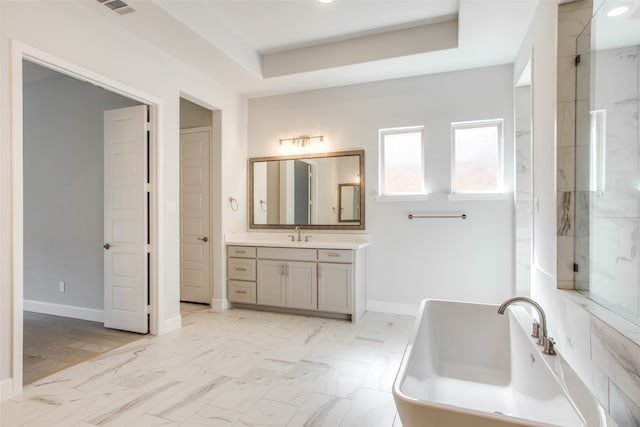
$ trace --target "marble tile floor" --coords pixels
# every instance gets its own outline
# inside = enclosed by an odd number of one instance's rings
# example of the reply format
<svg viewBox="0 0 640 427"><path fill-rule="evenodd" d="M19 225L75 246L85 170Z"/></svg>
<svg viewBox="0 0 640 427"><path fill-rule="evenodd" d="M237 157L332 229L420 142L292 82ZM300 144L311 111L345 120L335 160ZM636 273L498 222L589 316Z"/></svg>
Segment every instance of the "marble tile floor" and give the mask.
<svg viewBox="0 0 640 427"><path fill-rule="evenodd" d="M25 388L23 393L0 405L0 423L3 427L20 426L276 426L367 426L400 426L390 390L413 323L414 317L367 312L357 324L337 320L245 310L231 310L216 314L201 305L182 304L183 328L162 336L148 336L43 379Z"/></svg>
<svg viewBox="0 0 640 427"><path fill-rule="evenodd" d="M144 337L144 335L105 328L102 323L26 311L23 314L23 372L23 384L27 385L61 370L90 359L111 350Z"/></svg>

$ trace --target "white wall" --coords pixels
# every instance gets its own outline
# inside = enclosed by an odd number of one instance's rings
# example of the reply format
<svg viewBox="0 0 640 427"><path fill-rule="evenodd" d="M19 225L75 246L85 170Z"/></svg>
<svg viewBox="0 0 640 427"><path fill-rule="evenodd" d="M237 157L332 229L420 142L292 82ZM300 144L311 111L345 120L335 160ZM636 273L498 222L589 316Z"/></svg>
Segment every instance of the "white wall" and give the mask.
<svg viewBox="0 0 640 427"><path fill-rule="evenodd" d="M50 77L24 84L24 91L24 299L29 300L103 310L104 280L103 262L104 218L104 125L103 113L107 110L140 104L139 103L90 84L50 71ZM24 68L43 70L40 66L25 61ZM65 281L65 293L58 292L59 281Z"/></svg>
<svg viewBox="0 0 640 427"><path fill-rule="evenodd" d="M0 6L0 54L3 59L0 68L0 169L2 177L0 191L0 228L2 232L0 260L1 319L0 336L0 380L11 378L12 356L12 297L10 293L16 273L11 271L13 241L9 239L16 219L12 219L11 131L10 54L10 39L16 40L153 98L159 103L157 130L157 176L158 234L154 250L158 259L158 289L160 297L158 333L180 326L179 301L179 220L177 212L179 201L179 101L181 92L188 94L214 109L221 109L222 148L219 168L214 171L221 182L219 209L214 215L218 222L214 226L220 237L226 232L244 230L246 225L246 203L240 203L238 211L232 211L227 199L232 196L242 202L246 201L246 128L245 101L215 80L216 70L204 73L119 26L120 18L104 7L95 2L41 2L1 1ZM222 286L225 269L223 244L221 240L214 245L220 267L214 270L214 297L224 297L225 292Z"/></svg>
<svg viewBox="0 0 640 427"><path fill-rule="evenodd" d="M450 123L458 121L504 118L506 189L512 192L513 145L512 66L507 65L494 67L253 99L249 101L248 135L250 156L277 155L278 139L303 134L326 134L330 151L365 148L366 206L366 226L371 238L367 262L367 289L369 309L412 313L422 298L444 298L460 300L499 302L512 293L513 277L513 199L485 201L448 201L445 195L449 190L450 176ZM427 202L379 203L374 198L378 180L378 129L424 124L426 143L426 166L427 186L432 196ZM412 212L466 212L470 219L424 220L407 220L407 213Z"/></svg>
<svg viewBox="0 0 640 427"><path fill-rule="evenodd" d="M532 132L533 168L533 191L534 205L538 206L533 219L533 267L537 274L545 276L552 282L556 280L556 212L555 159L556 89L557 39L556 35L557 19L557 5L552 2L541 2L514 63L514 76L519 77L530 60L532 67L532 106L533 128ZM514 78L513 85L517 83Z"/></svg>

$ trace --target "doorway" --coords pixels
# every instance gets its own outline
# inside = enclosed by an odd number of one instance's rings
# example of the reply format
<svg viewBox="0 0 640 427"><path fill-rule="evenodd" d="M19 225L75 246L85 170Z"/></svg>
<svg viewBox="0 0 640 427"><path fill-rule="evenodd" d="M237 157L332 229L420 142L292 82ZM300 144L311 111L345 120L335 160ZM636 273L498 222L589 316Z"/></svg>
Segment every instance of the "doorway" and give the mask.
<svg viewBox="0 0 640 427"><path fill-rule="evenodd" d="M141 336L137 334L112 333L127 338L98 346L82 331L97 325L109 335L108 327L143 333L149 332L150 258L148 249L151 238L150 216L151 212L149 158L150 145L148 107L143 103L59 72L42 64L22 59L22 167L23 269L22 357L25 382L47 375L83 359L77 355L104 351ZM46 333L51 345L43 346L44 340L26 334ZM63 342L75 344L63 349L55 347ZM39 372L25 372L32 367ZM53 359L47 356L57 353Z"/></svg>
<svg viewBox="0 0 640 427"><path fill-rule="evenodd" d="M212 237L211 216L213 208L211 191L214 187L212 179L213 175L211 168L213 163L213 111L181 97L180 102L180 249L180 300L186 302L212 304L213 291L212 280L212 249L215 241Z"/></svg>

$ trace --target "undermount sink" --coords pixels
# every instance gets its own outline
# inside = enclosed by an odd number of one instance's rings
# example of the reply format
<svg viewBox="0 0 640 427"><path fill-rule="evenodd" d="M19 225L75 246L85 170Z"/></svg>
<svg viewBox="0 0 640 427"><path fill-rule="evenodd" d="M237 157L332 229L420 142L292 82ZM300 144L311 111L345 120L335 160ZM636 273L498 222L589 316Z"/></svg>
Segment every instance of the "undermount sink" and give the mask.
<svg viewBox="0 0 640 427"><path fill-rule="evenodd" d="M403 427L434 426L495 427L504 426L615 426L594 397L560 355L552 356L542 355L542 349L530 335L531 317L523 307L510 307L504 317L497 314L498 305L464 303L451 301L425 300L421 305L415 326L393 387L393 394Z"/></svg>

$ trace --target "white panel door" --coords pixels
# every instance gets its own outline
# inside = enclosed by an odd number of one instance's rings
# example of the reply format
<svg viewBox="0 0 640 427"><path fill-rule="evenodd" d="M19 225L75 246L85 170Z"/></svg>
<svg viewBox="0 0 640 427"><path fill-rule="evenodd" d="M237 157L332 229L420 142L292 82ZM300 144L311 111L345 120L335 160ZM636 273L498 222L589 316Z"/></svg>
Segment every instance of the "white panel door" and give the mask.
<svg viewBox="0 0 640 427"><path fill-rule="evenodd" d="M148 333L147 306L148 302L147 261L146 245L147 241L147 195L146 191L147 165L146 157L147 143L146 127L147 105L136 106L104 112L104 307L104 323L106 327L142 333Z"/></svg>
<svg viewBox="0 0 640 427"><path fill-rule="evenodd" d="M211 303L210 264L210 197L210 165L209 156L211 133L208 128L181 131L181 265L180 301Z"/></svg>

